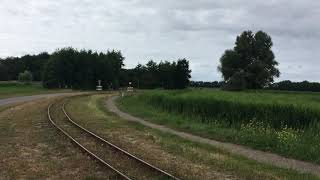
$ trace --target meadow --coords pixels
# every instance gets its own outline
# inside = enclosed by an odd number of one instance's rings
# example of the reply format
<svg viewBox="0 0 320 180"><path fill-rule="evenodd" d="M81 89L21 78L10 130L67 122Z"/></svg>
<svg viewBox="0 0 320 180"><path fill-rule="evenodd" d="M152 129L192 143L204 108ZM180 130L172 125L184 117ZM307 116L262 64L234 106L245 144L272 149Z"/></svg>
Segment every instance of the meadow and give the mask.
<svg viewBox="0 0 320 180"><path fill-rule="evenodd" d="M213 139L245 145L257 149L274 152L289 157L314 162L320 164L320 93L307 93L276 91L259 91L229 92L217 90L203 89L189 89L187 90L181 90L169 91L161 90L145 91L134 96L128 96L120 99L118 103L121 109L135 115L148 119L153 122L166 125L170 127Z"/></svg>

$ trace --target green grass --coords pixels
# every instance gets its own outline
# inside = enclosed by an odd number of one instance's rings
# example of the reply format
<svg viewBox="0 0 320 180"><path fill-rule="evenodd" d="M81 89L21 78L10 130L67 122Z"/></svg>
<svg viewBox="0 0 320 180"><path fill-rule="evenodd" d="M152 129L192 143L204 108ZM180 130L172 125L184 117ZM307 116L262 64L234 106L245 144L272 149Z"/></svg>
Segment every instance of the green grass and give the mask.
<svg viewBox="0 0 320 180"><path fill-rule="evenodd" d="M42 87L40 84L24 84L20 83L4 82L0 82L0 99L13 97L20 96L32 95L41 94L51 93L60 92L68 92L72 90L68 90L52 89L50 90Z"/></svg>
<svg viewBox="0 0 320 180"><path fill-rule="evenodd" d="M135 143L142 140L145 147L149 147L148 145L151 141L158 146L160 146L162 151L171 155L179 162L182 158L198 165L195 167L210 167L209 171L234 175L240 179L320 179L312 175L297 173L296 171L275 167L267 165L235 155L229 153L211 146L199 143L192 142L170 134L161 132L144 126L138 123L130 122L124 120L106 110L105 105L105 96L98 95L94 96L90 96L74 98L67 106L67 109L75 119L94 131L104 134L109 134L115 131L119 131L125 137L130 137L130 143L124 143L126 144ZM188 164L180 164L181 168L185 166L190 167ZM150 153L142 153L147 156ZM115 136L111 135L108 137L111 138ZM120 141L124 137L119 137ZM138 136L138 140L134 138ZM118 140L116 143L120 143ZM149 149L145 149L147 152Z"/></svg>
<svg viewBox="0 0 320 180"><path fill-rule="evenodd" d="M137 116L143 117L157 123L166 125L170 127L213 139L245 145L261 150L274 152L289 157L314 162L320 164L320 127L319 123L320 115L320 94L316 93L293 93L274 91L227 92L215 90L193 90L171 91L158 91L148 91L135 96L130 96L120 99L118 103L121 109Z"/></svg>

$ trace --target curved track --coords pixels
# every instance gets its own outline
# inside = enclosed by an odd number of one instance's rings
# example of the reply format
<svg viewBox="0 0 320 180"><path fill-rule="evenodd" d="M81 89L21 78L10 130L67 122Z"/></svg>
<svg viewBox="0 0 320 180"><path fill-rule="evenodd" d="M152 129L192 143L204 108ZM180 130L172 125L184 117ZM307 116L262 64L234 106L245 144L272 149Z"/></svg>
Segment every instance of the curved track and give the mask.
<svg viewBox="0 0 320 180"><path fill-rule="evenodd" d="M142 167L147 170L152 172L152 173L156 175L153 177L160 177L168 179L178 179L178 178L155 166L135 156L115 145L103 138L92 132L77 123L73 120L71 118L65 109L65 106L66 102L64 102L61 107L61 109L68 122L74 127L78 129L83 133L93 138L98 142L102 143L106 145L110 148L117 153L121 154L121 156L125 156L136 163L139 164L139 167ZM82 150L98 161L102 163L105 167L106 166L113 171L122 178L125 179L130 179L132 178L125 174L127 173L122 172L119 170L114 166L110 164L106 158L104 161L104 159L92 151L87 148L80 142L63 128L56 123L53 119L51 113L51 108L54 104L50 104L48 107L47 112L48 118L51 123Z"/></svg>

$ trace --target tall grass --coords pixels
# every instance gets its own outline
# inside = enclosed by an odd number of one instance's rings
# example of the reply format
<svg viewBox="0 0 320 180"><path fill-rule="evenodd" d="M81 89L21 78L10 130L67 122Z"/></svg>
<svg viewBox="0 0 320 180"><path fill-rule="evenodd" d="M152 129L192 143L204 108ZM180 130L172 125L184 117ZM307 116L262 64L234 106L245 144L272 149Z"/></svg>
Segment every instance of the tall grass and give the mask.
<svg viewBox="0 0 320 180"><path fill-rule="evenodd" d="M230 92L207 90L190 90L168 91L155 90L153 91L147 91L136 96L123 98L120 102L122 108L136 115L141 115L160 123L197 134L203 136L250 146L258 149L275 152L283 155L299 159L315 162L320 164L320 93L293 93L274 91L240 92Z"/></svg>
<svg viewBox="0 0 320 180"><path fill-rule="evenodd" d="M157 91L147 92L139 96L139 99L153 106L158 107L166 111L181 114L190 117L196 117L205 123L218 120L229 126L239 126L253 121L257 121L276 129L281 129L285 127L296 129L306 129L320 121L320 102L319 100L320 94L281 94L246 92L228 92L203 90L201 91L193 90L187 91L175 91L171 92L167 91Z"/></svg>

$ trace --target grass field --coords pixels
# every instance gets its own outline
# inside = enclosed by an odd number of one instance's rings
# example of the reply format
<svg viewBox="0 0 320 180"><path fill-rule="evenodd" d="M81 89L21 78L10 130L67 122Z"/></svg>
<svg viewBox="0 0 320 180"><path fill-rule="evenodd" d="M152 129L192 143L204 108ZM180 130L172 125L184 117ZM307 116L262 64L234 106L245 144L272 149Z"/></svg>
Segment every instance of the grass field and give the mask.
<svg viewBox="0 0 320 180"><path fill-rule="evenodd" d="M317 179L317 177L306 174L301 174L293 171L266 165L222 151L211 146L198 143L194 143L172 135L148 128L140 124L126 121L107 111L105 107L105 95L97 95L91 96L79 97L71 100L66 109L77 122L90 129L121 147L138 156L159 167L167 170L184 179Z"/></svg>
<svg viewBox="0 0 320 180"><path fill-rule="evenodd" d="M164 124L173 128L178 129L209 138L245 145L258 149L274 152L293 158L314 162L320 164L320 93L295 93L274 91L240 92L227 92L215 90L194 90L168 91L163 91L159 90L151 91L147 91L136 96L128 96L119 100L118 103L121 109L138 116L143 117L159 124Z"/></svg>
<svg viewBox="0 0 320 180"><path fill-rule="evenodd" d="M63 90L57 89L49 90L44 88L39 84L30 84L28 85L19 83L5 82L0 82L0 99L13 97L20 96L30 95L41 94L51 93L62 92L68 92L72 90Z"/></svg>

